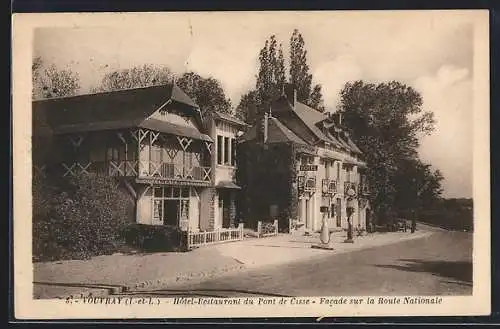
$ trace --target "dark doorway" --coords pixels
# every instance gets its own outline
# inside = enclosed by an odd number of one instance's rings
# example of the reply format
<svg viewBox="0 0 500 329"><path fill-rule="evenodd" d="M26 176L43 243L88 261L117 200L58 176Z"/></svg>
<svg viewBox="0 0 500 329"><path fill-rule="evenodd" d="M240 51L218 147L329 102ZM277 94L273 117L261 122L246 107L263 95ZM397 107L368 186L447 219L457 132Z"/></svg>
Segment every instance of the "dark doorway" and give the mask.
<svg viewBox="0 0 500 329"><path fill-rule="evenodd" d="M335 210L336 216L336 225L337 227L341 227L341 209L342 211L341 204L341 200L342 199L338 198L336 200L336 212Z"/></svg>
<svg viewBox="0 0 500 329"><path fill-rule="evenodd" d="M219 192L219 211L221 212L222 220L222 227L225 228L230 228L231 223L230 216L230 204L231 200L229 191L222 190L220 191Z"/></svg>
<svg viewBox="0 0 500 329"><path fill-rule="evenodd" d="M165 214L164 217L164 223L165 225L178 226L179 222L179 200L165 200L164 203Z"/></svg>

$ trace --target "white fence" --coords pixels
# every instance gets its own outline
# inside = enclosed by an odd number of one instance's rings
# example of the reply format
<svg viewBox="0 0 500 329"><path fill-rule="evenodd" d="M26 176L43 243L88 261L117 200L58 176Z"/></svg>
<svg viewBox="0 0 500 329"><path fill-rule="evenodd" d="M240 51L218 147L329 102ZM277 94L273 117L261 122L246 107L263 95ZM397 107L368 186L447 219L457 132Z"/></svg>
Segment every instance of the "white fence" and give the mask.
<svg viewBox="0 0 500 329"><path fill-rule="evenodd" d="M271 236L277 236L278 234L278 220L274 220L274 222L272 223L264 223L266 224L266 228L264 228L264 224L262 221L258 221L257 226L257 234L258 238L266 237Z"/></svg>
<svg viewBox="0 0 500 329"><path fill-rule="evenodd" d="M201 232L188 232L187 246L188 250L194 247L198 247L213 244L226 242L243 240L244 235L243 230L243 223L240 223L237 228L229 229L217 229L213 231Z"/></svg>

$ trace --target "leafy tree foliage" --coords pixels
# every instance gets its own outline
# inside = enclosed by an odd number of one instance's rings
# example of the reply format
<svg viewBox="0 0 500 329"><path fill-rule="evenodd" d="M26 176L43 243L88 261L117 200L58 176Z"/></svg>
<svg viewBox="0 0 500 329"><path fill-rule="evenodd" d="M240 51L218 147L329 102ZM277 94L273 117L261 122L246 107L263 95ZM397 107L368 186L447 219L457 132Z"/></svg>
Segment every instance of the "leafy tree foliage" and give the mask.
<svg viewBox="0 0 500 329"><path fill-rule="evenodd" d="M245 122L252 122L252 119L256 117L258 112L258 96L256 90L253 90L243 95L238 106L237 106L235 116Z"/></svg>
<svg viewBox="0 0 500 329"><path fill-rule="evenodd" d="M257 76L256 87L259 111L266 111L269 109L271 102L281 94L285 81L285 72L283 51L281 44L278 46L275 36L273 34L265 43L259 54L259 71Z"/></svg>
<svg viewBox="0 0 500 329"><path fill-rule="evenodd" d="M100 85L92 91L96 92L111 91L165 84L173 82L175 77L171 70L168 67L145 64L145 65L134 67L130 69L124 69L111 72L106 74L103 78ZM184 73L175 83L198 104L203 112L207 113L217 111L231 113L231 102L226 96L222 87L219 81L211 77L205 78L193 72Z"/></svg>
<svg viewBox="0 0 500 329"><path fill-rule="evenodd" d="M126 227L134 222L134 206L124 189L118 188L114 177L97 177L93 175L82 175L66 181L59 181L54 185L55 179L35 177L33 182L33 255L36 260L80 259L115 252L123 243L121 234Z"/></svg>
<svg viewBox="0 0 500 329"><path fill-rule="evenodd" d="M229 114L232 114L231 101L226 96L221 84L217 79L211 77L207 78L203 77L196 73L192 72L188 72L183 74L176 82L178 86L196 102L200 107L203 114L207 114L215 112L221 112Z"/></svg>
<svg viewBox="0 0 500 329"><path fill-rule="evenodd" d="M76 94L80 88L79 75L68 68L66 69L58 69L55 64L45 65L41 57L37 57L33 59L32 68L32 95L33 99L39 99L59 97L72 96Z"/></svg>
<svg viewBox="0 0 500 329"><path fill-rule="evenodd" d="M237 107L237 115L248 123L253 123L257 114L263 111L269 110L271 102L282 94L283 90L283 86L287 81L286 71L282 44L277 41L275 35L271 35L265 42L264 46L259 53L259 63L255 89L251 90L241 98L239 105ZM305 47L304 39L298 30L294 30L290 40L290 63L289 70L290 78L289 82L293 84L297 90L297 99L321 112L325 110L323 99L321 86L319 84L312 86L313 77L307 63L307 51Z"/></svg>
<svg viewBox="0 0 500 329"><path fill-rule="evenodd" d="M171 71L168 67L151 65L152 64L143 64L145 65L138 66L128 69L123 69L110 72L105 74L101 81L100 85L92 90L94 92L100 92L121 90L125 89L145 87L155 85L159 85L169 83L173 80L173 75Z"/></svg>
<svg viewBox="0 0 500 329"><path fill-rule="evenodd" d="M321 86L319 85L312 86L313 77L307 62L307 52L302 34L295 28L290 39L290 83L294 85L297 91L297 99L314 108L321 112L325 110L322 97Z"/></svg>
<svg viewBox="0 0 500 329"><path fill-rule="evenodd" d="M411 87L396 81L377 84L356 81L351 83L347 83L341 92L341 100L339 108L346 129L350 130L353 138L356 143L364 153L368 166L367 175L372 191L372 199L377 213L381 218L388 217L387 213L403 208L415 208L416 204L412 200L432 200L438 198L440 194L440 183L443 176L438 172L432 172L429 165L422 163L418 158L419 137L424 134L429 134L433 131L435 121L431 112L423 112L422 107L423 101L421 95ZM419 188L423 190L413 190Z"/></svg>

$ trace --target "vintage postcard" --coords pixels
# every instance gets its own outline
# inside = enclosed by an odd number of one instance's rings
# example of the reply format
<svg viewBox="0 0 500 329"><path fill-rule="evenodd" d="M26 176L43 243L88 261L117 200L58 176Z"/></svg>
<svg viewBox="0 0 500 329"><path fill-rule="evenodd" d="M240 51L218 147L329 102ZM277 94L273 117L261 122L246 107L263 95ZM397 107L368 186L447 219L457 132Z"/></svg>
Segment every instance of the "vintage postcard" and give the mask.
<svg viewBox="0 0 500 329"><path fill-rule="evenodd" d="M487 10L453 11L355 11L102 13L14 14L13 19L13 54L14 306L16 319L62 319L308 317L483 315L490 314L489 23Z"/></svg>

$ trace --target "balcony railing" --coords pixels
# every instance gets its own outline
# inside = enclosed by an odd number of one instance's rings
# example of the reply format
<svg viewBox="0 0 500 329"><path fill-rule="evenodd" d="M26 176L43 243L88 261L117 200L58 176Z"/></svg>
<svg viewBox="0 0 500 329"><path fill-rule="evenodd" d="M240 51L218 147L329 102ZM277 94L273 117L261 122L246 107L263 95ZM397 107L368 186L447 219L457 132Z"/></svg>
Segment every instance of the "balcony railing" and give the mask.
<svg viewBox="0 0 500 329"><path fill-rule="evenodd" d="M299 193L304 192L314 192L316 189L316 177L312 176L299 176L297 177L298 187Z"/></svg>
<svg viewBox="0 0 500 329"><path fill-rule="evenodd" d="M353 182L344 182L344 194L348 196L353 196L357 195L358 191L358 187L357 183Z"/></svg>
<svg viewBox="0 0 500 329"><path fill-rule="evenodd" d="M332 179L323 179L322 182L322 193L327 194L333 194L337 193L337 181Z"/></svg>
<svg viewBox="0 0 500 329"><path fill-rule="evenodd" d="M305 191L309 191L311 192L316 190L316 177L307 177L305 181L305 185L304 187Z"/></svg>
<svg viewBox="0 0 500 329"><path fill-rule="evenodd" d="M211 182L211 168L200 166L185 166L178 164L159 162L129 160L122 160L118 161L92 161L69 163L61 163L62 176L68 176L89 173L94 173L100 176L116 176L163 179L171 179L186 180L206 182Z"/></svg>
<svg viewBox="0 0 500 329"><path fill-rule="evenodd" d="M211 167L195 166L189 166L171 163L147 161L139 161L139 177L151 177L163 179L171 179L188 180L210 182L211 180Z"/></svg>
<svg viewBox="0 0 500 329"><path fill-rule="evenodd" d="M370 190L368 184L364 183L363 183L359 185L360 194L364 195L368 195L370 194Z"/></svg>

